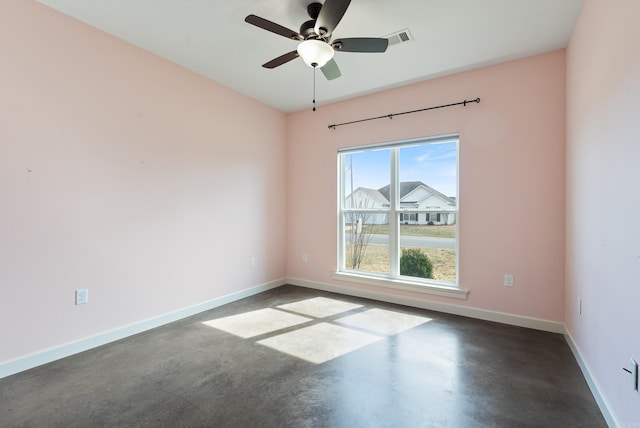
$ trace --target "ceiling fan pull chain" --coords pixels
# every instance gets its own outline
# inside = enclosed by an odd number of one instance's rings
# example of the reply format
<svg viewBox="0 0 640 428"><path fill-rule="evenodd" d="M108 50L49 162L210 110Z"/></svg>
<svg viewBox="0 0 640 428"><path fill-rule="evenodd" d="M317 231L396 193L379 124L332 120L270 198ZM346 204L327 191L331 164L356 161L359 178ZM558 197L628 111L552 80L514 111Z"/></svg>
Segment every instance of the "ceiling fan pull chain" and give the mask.
<svg viewBox="0 0 640 428"><path fill-rule="evenodd" d="M315 107L316 102L315 97L316 99L316 66L314 66L313 69L313 110L315 113L316 109L316 105Z"/></svg>

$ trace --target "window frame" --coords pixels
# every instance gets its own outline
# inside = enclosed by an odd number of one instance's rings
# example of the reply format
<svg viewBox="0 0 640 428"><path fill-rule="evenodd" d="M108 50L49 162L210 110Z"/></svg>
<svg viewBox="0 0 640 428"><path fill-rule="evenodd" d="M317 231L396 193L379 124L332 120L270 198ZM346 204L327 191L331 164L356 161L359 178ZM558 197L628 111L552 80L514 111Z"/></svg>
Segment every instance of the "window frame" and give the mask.
<svg viewBox="0 0 640 428"><path fill-rule="evenodd" d="M337 150L338 182L337 227L337 269L333 276L335 279L372 285L419 292L461 299L466 299L468 292L459 287L459 245L460 247L459 224L460 200L459 195L460 135L455 133L436 136L340 148ZM400 228L405 214L415 214L417 219L424 212L428 220L431 213L440 213L432 208L424 209L401 207L400 200L400 164L398 155L401 148L406 147L439 143L456 142L456 204L454 213L456 218L456 281L452 282L401 276L399 270L400 238ZM387 214L389 221L389 274L370 272L365 272L346 268L346 244L345 221L347 213L358 213ZM389 206L385 209L373 209L347 208L345 203L346 155L371 150L389 150L390 159L389 196ZM391 219L396 219L392 224Z"/></svg>

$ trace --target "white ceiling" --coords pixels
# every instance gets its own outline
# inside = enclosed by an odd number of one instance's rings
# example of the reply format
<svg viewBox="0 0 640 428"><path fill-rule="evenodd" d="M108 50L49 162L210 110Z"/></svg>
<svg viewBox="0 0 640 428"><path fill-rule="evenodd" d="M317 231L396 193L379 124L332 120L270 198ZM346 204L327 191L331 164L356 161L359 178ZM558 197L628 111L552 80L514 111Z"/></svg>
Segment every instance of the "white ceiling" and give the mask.
<svg viewBox="0 0 640 428"><path fill-rule="evenodd" d="M319 105L439 76L566 47L583 0L353 0L332 38L357 37L381 37L408 28L415 40L391 46L385 54L336 52L335 58L342 72L342 77L332 81L325 80L321 72L317 74L317 101ZM272 70L262 68L261 64L296 48L295 42L243 22L246 15L254 14L297 31L301 23L309 19L305 8L310 0L37 0L42 3L97 28L285 112L297 111L312 106L313 71L299 58Z"/></svg>

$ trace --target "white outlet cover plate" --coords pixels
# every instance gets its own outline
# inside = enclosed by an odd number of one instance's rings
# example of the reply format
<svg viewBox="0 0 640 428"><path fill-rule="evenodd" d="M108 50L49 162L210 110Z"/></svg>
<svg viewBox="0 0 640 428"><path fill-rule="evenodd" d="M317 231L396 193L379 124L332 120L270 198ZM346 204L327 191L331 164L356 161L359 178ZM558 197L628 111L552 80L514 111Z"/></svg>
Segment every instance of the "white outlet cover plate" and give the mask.
<svg viewBox="0 0 640 428"><path fill-rule="evenodd" d="M88 303L88 289L79 289L75 291L75 301L76 305L79 305Z"/></svg>

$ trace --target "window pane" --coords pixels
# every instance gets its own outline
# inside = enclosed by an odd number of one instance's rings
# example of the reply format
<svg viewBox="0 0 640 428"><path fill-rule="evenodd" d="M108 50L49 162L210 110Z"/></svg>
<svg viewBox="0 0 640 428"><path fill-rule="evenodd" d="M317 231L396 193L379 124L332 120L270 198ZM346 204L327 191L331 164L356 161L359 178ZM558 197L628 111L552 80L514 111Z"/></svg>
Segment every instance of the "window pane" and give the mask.
<svg viewBox="0 0 640 428"><path fill-rule="evenodd" d="M350 208L371 209L389 209L389 204L387 199L380 193L380 189L389 184L390 170L390 154L389 150L380 150L376 151L368 151L349 154L344 155L343 162L345 172L344 176L343 193L345 196L344 207L348 209Z"/></svg>
<svg viewBox="0 0 640 428"><path fill-rule="evenodd" d="M364 272L389 274L389 235L388 214L349 212L345 215L344 234L345 264L344 269Z"/></svg>
<svg viewBox="0 0 640 428"><path fill-rule="evenodd" d="M400 221L400 275L431 279L455 283L457 270L455 213L442 214L440 218L448 220L440 224L429 225L425 223L426 215L422 213L418 215L418 224ZM401 217L408 213L401 213ZM428 260L426 262L424 255Z"/></svg>
<svg viewBox="0 0 640 428"><path fill-rule="evenodd" d="M400 211L400 275L420 277L456 283L456 251L457 159L457 145L455 141L401 148L399 153ZM422 212L412 213L408 210L425 210Z"/></svg>
<svg viewBox="0 0 640 428"><path fill-rule="evenodd" d="M457 196L457 142L450 142L426 144L418 146L404 147L400 149L399 171L401 207L408 207L412 205L420 204L420 208L427 207L431 201L434 207L439 207L443 204L441 200L421 201L428 192L444 195L455 200ZM426 189L415 189L419 183L426 185Z"/></svg>

